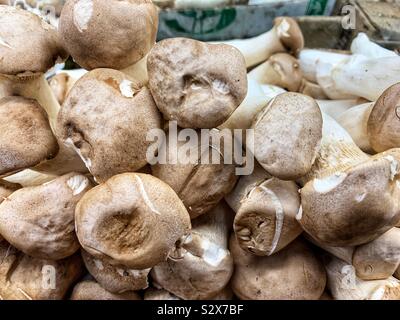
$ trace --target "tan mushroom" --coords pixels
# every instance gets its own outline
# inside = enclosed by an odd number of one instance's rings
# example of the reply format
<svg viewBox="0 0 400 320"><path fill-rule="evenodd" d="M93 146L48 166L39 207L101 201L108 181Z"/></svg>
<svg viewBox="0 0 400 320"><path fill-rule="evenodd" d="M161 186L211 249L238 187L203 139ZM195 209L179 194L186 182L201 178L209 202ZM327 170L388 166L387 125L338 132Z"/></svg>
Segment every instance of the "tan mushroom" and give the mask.
<svg viewBox="0 0 400 320"><path fill-rule="evenodd" d="M394 274L400 265L400 228L393 228L388 231L376 239L360 246L355 249L352 263L355 268L357 276L361 279L366 280L382 280L388 278Z"/></svg>
<svg viewBox="0 0 400 320"><path fill-rule="evenodd" d="M269 103L258 115L253 124L254 134L248 142L248 147L252 150L255 157L264 169L272 175L280 179L287 180L292 180L300 178L309 172L318 154L322 135L322 118L320 110L315 100L307 96L297 93L285 93L278 96Z"/></svg>
<svg viewBox="0 0 400 320"><path fill-rule="evenodd" d="M166 184L153 176L144 174L127 173L112 177L106 182L90 190L77 205L75 219L77 235L82 247L90 254L97 258L101 258L114 265L122 265L132 269L142 270L151 267L165 260L177 241L190 230L190 218L183 204L173 190Z"/></svg>
<svg viewBox="0 0 400 320"><path fill-rule="evenodd" d="M113 293L108 291L102 287L97 282L89 280L85 280L76 284L71 295L70 300L141 300L140 296L135 292Z"/></svg>
<svg viewBox="0 0 400 320"><path fill-rule="evenodd" d="M49 79L49 84L58 102L62 105L66 99L67 95L73 86L83 75L87 73L87 71L83 69L76 69L72 70L63 70L59 73Z"/></svg>
<svg viewBox="0 0 400 320"><path fill-rule="evenodd" d="M0 179L0 205L5 199L6 201L7 197L11 195L12 193L21 188L21 185L13 183L3 180ZM0 242L4 240L0 234Z"/></svg>
<svg viewBox="0 0 400 320"><path fill-rule="evenodd" d="M317 258L309 247L301 240L296 240L279 252L269 257L259 257L251 254L241 249L238 244L236 237L232 236L230 243L230 248L235 264L235 271L231 281L232 288L236 296L243 300L318 300L324 291L326 282L326 278L325 271L322 264Z"/></svg>
<svg viewBox="0 0 400 320"><path fill-rule="evenodd" d="M400 265L399 267L396 271L394 275L394 277L395 277L400 280Z"/></svg>
<svg viewBox="0 0 400 320"><path fill-rule="evenodd" d="M148 59L149 87L156 103L166 120L176 120L179 126L185 128L213 128L222 124L240 104L246 96L247 86L246 68L243 57L239 51L232 46L224 45L213 45L190 39L182 38L165 39L156 44L150 53Z"/></svg>
<svg viewBox="0 0 400 320"><path fill-rule="evenodd" d="M193 226L190 235L178 243L174 251L170 256L168 260L157 265L152 269L151 274L153 281L159 286L179 297L188 300L206 300L212 298L222 290L228 283L231 277L233 270L233 263L232 258L228 249L228 240L230 229L232 223L233 213L225 203L221 203L208 213L192 221Z"/></svg>
<svg viewBox="0 0 400 320"><path fill-rule="evenodd" d="M273 54L281 52L288 52L297 55L304 46L304 39L300 28L295 20L289 17L279 17L274 20L274 27L269 31L253 38L227 41L224 41L224 43L235 47L242 52L245 58L247 67L251 67L259 64L267 60Z"/></svg>
<svg viewBox="0 0 400 320"><path fill-rule="evenodd" d="M335 300L400 300L400 281L392 277L382 280L373 280L367 281L357 278L354 267L339 259L334 257L325 257L325 264L328 280L328 288L330 292Z"/></svg>
<svg viewBox="0 0 400 320"><path fill-rule="evenodd" d="M11 183L19 184L24 187L28 187L41 185L45 183L53 180L58 177L57 175L41 173L30 169L26 169L24 170L19 172L15 174L5 177L4 180Z"/></svg>
<svg viewBox="0 0 400 320"><path fill-rule="evenodd" d="M256 166L252 175L242 177L233 191L225 198L230 206L236 213L234 224L234 230L239 246L244 250L260 256L271 255L282 249L290 243L302 233L302 229L296 220L296 216L300 209L300 199L297 186L294 182L284 181L272 177L264 170L260 166Z"/></svg>
<svg viewBox="0 0 400 320"><path fill-rule="evenodd" d="M150 288L146 290L144 294L144 300L182 300L171 293L163 289L151 288Z"/></svg>
<svg viewBox="0 0 400 320"><path fill-rule="evenodd" d="M129 291L135 291L148 288L148 275L151 269L139 270L128 269L124 267L113 266L103 259L93 257L85 251L83 249L81 253L86 267L90 273L103 288L112 293L121 293Z"/></svg>
<svg viewBox="0 0 400 320"><path fill-rule="evenodd" d="M84 270L82 261L77 254L65 259L56 261L50 260L44 260L33 258L20 252L5 241L0 242L0 300L60 300L64 298L71 287L83 274Z"/></svg>
<svg viewBox="0 0 400 320"><path fill-rule="evenodd" d="M6 199L0 206L0 233L7 241L20 250L34 258L57 260L65 258L75 253L79 248L79 243L75 234L74 221L74 214L76 205L83 195L87 191L91 188L91 183L86 177L76 173L72 173L58 178L41 186L23 188L15 192Z"/></svg>
<svg viewBox="0 0 400 320"><path fill-rule="evenodd" d="M72 146L83 160L87 167L98 183L104 182L109 178L120 173L136 171L147 164L147 150L151 143L146 138L149 130L161 128L161 116L148 89L125 75L122 72L110 69L97 69L88 73L78 80L70 92L58 117L58 130L60 137L64 144Z"/></svg>
<svg viewBox="0 0 400 320"><path fill-rule="evenodd" d="M6 176L24 169L34 167L50 159L55 157L58 151L58 145L49 125L47 116L45 112L35 100L28 99L21 97L5 97L0 100L0 130L1 134L0 143L0 176Z"/></svg>
<svg viewBox="0 0 400 320"><path fill-rule="evenodd" d="M304 187L301 189L302 211L299 221L305 231L319 242L329 246L353 246L362 244L373 240L395 226L400 221L400 204L398 200L400 193L400 149L394 149L372 156L363 153L355 144L347 132L336 122L324 113L323 118L323 136L320 153L311 171L303 180Z"/></svg>
<svg viewBox="0 0 400 320"><path fill-rule="evenodd" d="M182 141L169 145L169 135L166 140L166 154L173 152L178 155L177 163L169 162L152 166L152 171L153 175L170 185L184 203L192 219L208 212L220 202L235 186L237 179L234 163L225 163L229 159L224 157L229 155L233 162L232 148L233 144L233 138L230 131L224 132L214 129L210 133L210 139L208 141L200 141L200 132L196 133L199 142L190 146L191 153L183 155L178 149L187 144ZM203 163L207 151L209 153L208 164ZM190 159L196 150L198 157L192 161ZM218 163L212 163L213 156L218 159ZM224 139L221 144L220 136Z"/></svg>

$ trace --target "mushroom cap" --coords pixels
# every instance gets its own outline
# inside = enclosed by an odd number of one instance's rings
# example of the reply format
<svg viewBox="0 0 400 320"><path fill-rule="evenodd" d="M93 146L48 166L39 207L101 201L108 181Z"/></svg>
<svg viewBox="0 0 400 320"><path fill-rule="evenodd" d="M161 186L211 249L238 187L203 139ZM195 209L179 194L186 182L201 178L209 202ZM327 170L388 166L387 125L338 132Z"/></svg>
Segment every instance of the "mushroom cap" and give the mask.
<svg viewBox="0 0 400 320"><path fill-rule="evenodd" d="M70 300L141 300L140 296L135 292L116 293L112 293L103 288L100 284L94 281L90 280L86 280L76 284L71 295Z"/></svg>
<svg viewBox="0 0 400 320"><path fill-rule="evenodd" d="M169 135L166 140L166 151L168 155L171 152L179 152L179 156L178 163L157 164L151 167L153 175L170 185L185 205L192 219L196 218L206 213L216 206L234 187L237 180L235 164L225 164L224 151L232 153L228 147L233 145L233 138L230 131L225 131L228 135L224 134L220 131L215 129L210 132L211 137L217 140L210 140L208 150L211 157L215 155L220 160L219 164L210 162L210 164L203 163L201 158L204 145L201 145L200 133L197 132L199 143L191 145L192 150L198 152L198 159L187 164L182 164L184 163L180 149L187 143L180 141L172 146L168 143ZM219 147L215 141L221 141ZM224 137L223 141L217 139ZM190 156L185 154L184 156Z"/></svg>
<svg viewBox="0 0 400 320"><path fill-rule="evenodd" d="M55 157L59 149L57 141L52 132L48 120L47 114L35 100L27 99L20 97L11 96L0 99L0 176L5 176L24 169L33 167L45 161Z"/></svg>
<svg viewBox="0 0 400 320"><path fill-rule="evenodd" d="M228 249L228 244L229 230L226 226L231 226L231 218L233 214L228 206L223 202L208 213L193 221L193 227L189 236L177 245L175 252L171 254L168 260L157 265L152 269L151 274L153 282L180 298L187 300L207 300L212 298L225 288L231 278L233 271L233 262L232 257Z"/></svg>
<svg viewBox="0 0 400 320"><path fill-rule="evenodd" d="M144 300L179 300L181 299L177 297L171 293L163 289L150 288L146 290L144 294Z"/></svg>
<svg viewBox="0 0 400 320"><path fill-rule="evenodd" d="M190 230L191 225L189 216L183 204L173 190L166 184L153 176L145 174L126 173L112 177L106 182L90 190L77 205L75 216L76 228L78 238L83 248L91 255L104 259L114 265L122 265L132 269L140 270L152 267L158 263L165 261L170 251L178 240Z"/></svg>
<svg viewBox="0 0 400 320"><path fill-rule="evenodd" d="M259 257L251 254L241 249L237 242L236 237L232 236L230 243L230 248L235 264L235 271L231 280L231 286L236 296L243 300L318 300L321 296L325 288L326 282L326 275L322 264L316 257L310 248L301 240L296 240L279 252L269 257Z"/></svg>
<svg viewBox="0 0 400 320"><path fill-rule="evenodd" d="M64 143L72 144L82 158L91 173L100 184L116 174L136 171L147 164L147 150L153 143L146 139L148 131L161 128L161 116L148 89L142 86L119 71L108 69L96 69L86 74L80 79L76 83L69 93L58 116L57 131Z"/></svg>
<svg viewBox="0 0 400 320"><path fill-rule="evenodd" d="M250 253L261 256L270 255L282 249L286 246L302 233L302 229L296 220L296 216L299 211L300 205L300 199L297 186L294 182L284 181L273 178L258 185L251 189L244 199L241 200L241 205L235 217L234 224L234 229L238 243L243 250L247 250Z"/></svg>
<svg viewBox="0 0 400 320"><path fill-rule="evenodd" d="M176 120L179 126L185 128L212 128L217 127L227 120L244 99L247 92L247 74L245 61L243 55L234 47L223 44L209 44L187 38L173 38L158 42L149 54L147 64L149 76L149 86L158 107L166 120Z"/></svg>
<svg viewBox="0 0 400 320"><path fill-rule="evenodd" d="M81 252L84 263L89 272L103 288L112 293L122 293L128 291L135 291L148 288L148 275L151 269L137 270L131 270L124 267L113 266L103 259L96 258L92 256L83 249Z"/></svg>
<svg viewBox="0 0 400 320"><path fill-rule="evenodd" d="M399 201L400 193L400 149L391 149L386 152L378 154L359 164L345 168L328 176L324 176L310 180L301 190L301 198L303 211L300 223L305 231L322 244L338 247L359 245L373 240L397 224L400 219L400 205Z"/></svg>
<svg viewBox="0 0 400 320"><path fill-rule="evenodd" d="M393 228L388 231L373 241L357 247L354 252L352 263L356 270L356 273L359 278L366 280L375 280L386 279L393 275L400 264L400 228Z"/></svg>
<svg viewBox="0 0 400 320"><path fill-rule="evenodd" d="M74 214L76 205L86 191L91 188L91 184L88 178L82 175L74 173L70 173L40 186L22 188L11 195L0 206L0 233L7 241L20 250L34 258L57 260L65 258L75 253L79 248L79 243L75 234L74 221Z"/></svg>
<svg viewBox="0 0 400 320"><path fill-rule="evenodd" d="M85 69L90 70L97 68L103 68L122 69L134 64L140 60L150 51L156 40L158 25L158 10L151 0L130 0L126 1L104 0L68 0L65 4L61 13L59 24L59 31L67 49L76 62Z"/></svg>
<svg viewBox="0 0 400 320"><path fill-rule="evenodd" d="M296 20L290 17L277 17L274 21L274 25L277 29L277 31L279 38L282 43L290 53L297 56L300 51L304 48L304 39L303 34Z"/></svg>
<svg viewBox="0 0 400 320"><path fill-rule="evenodd" d="M386 89L384 92L377 100L372 110L368 119L367 128L370 145L377 152L381 152L392 148L396 148L400 147L400 82Z"/></svg>
<svg viewBox="0 0 400 320"><path fill-rule="evenodd" d="M49 82L50 87L55 96L57 100L60 104L63 104L67 95L68 90L68 86L69 76L67 73L59 73L50 79Z"/></svg>
<svg viewBox="0 0 400 320"><path fill-rule="evenodd" d="M44 73L58 62L66 60L67 54L62 45L55 28L43 20L38 16L30 12L10 6L1 5L0 8L0 55L1 59L0 68L0 74L9 75L14 75L36 73Z"/></svg>
<svg viewBox="0 0 400 320"><path fill-rule="evenodd" d="M318 154L322 137L322 127L323 123L321 111L316 101L310 97L297 93L288 92L280 95L271 101L257 117L253 123L254 135L254 142L250 141L250 147L254 149L254 154L257 160L267 172L274 176L284 180L295 180L307 174L310 170Z"/></svg>
<svg viewBox="0 0 400 320"><path fill-rule="evenodd" d="M73 284L83 275L84 269L80 256L76 254L66 259L56 261L52 260L45 260L33 258L17 250L5 241L0 242L0 255L1 259L0 270L0 297L5 300L59 300L63 299Z"/></svg>

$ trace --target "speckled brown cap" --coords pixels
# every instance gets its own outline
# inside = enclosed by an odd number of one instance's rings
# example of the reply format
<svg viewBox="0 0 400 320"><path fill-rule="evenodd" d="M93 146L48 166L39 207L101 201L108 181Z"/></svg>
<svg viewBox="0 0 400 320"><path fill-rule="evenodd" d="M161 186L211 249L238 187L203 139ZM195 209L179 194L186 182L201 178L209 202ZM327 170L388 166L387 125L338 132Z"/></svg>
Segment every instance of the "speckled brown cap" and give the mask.
<svg viewBox="0 0 400 320"><path fill-rule="evenodd" d="M109 264L106 260L93 257L84 250L81 251L81 252L84 263L89 272L103 288L112 293L122 293L128 291L135 291L145 289L148 287L148 275L151 269L137 270L128 269L122 266L120 267Z"/></svg>
<svg viewBox="0 0 400 320"><path fill-rule="evenodd" d="M112 293L103 288L100 284L94 281L90 280L86 280L76 284L71 295L70 300L97 300L101 301L112 300L141 300L141 297L135 292L128 292L117 294L119 293Z"/></svg>
<svg viewBox="0 0 400 320"><path fill-rule="evenodd" d="M2 6L0 8L0 74L9 75L14 75L36 73L44 73L56 63L61 62L68 56L62 45L55 28L42 20L39 16L27 11L9 6Z"/></svg>
<svg viewBox="0 0 400 320"><path fill-rule="evenodd" d="M339 247L359 245L373 240L396 225L400 219L400 149L391 149L386 152L378 154L356 165L337 169L334 173L323 175L309 181L301 190L301 196L303 212L299 221L305 231L322 244Z"/></svg>
<svg viewBox="0 0 400 320"><path fill-rule="evenodd" d="M132 269L144 269L149 268L165 260L177 241L191 229L190 218L183 204L173 190L166 184L153 176L145 174L127 173L112 177L106 182L92 189L81 199L76 209L75 219L78 238L83 248L92 255L106 260L113 265L122 265Z"/></svg>
<svg viewBox="0 0 400 320"><path fill-rule="evenodd" d="M0 100L0 176L8 175L26 168L30 168L55 157L58 151L58 146L57 141L51 130L46 113L35 100L26 99L21 97L6 97Z"/></svg>
<svg viewBox="0 0 400 320"><path fill-rule="evenodd" d="M274 25L278 30L278 35L282 44L285 46L288 51L294 55L297 55L304 47L304 38L301 30L297 22L293 18L289 17L279 17L274 20Z"/></svg>
<svg viewBox="0 0 400 320"><path fill-rule="evenodd" d="M174 251L168 260L157 265L152 269L151 274L154 283L181 298L187 300L201 300L210 299L221 291L228 283L231 277L233 270L233 262L232 257L228 249L228 239L232 223L233 213L225 203L221 202L218 206L205 215L193 220L193 227L190 235L179 243Z"/></svg>
<svg viewBox="0 0 400 320"><path fill-rule="evenodd" d="M75 207L78 201L82 198L83 194L91 188L91 184L88 178L79 174L71 173L39 186L23 188L15 192L4 201L0 206L0 233L7 241L20 250L29 255L36 258L57 260L65 258L75 253L79 248L79 243L75 234L74 219Z"/></svg>
<svg viewBox="0 0 400 320"><path fill-rule="evenodd" d="M247 90L247 74L245 61L241 53L234 47L222 44L209 44L187 38L174 38L161 41L153 48L148 57L149 86L158 107L166 120L176 120L179 126L185 128L214 128L222 124L240 104L246 96Z"/></svg>
<svg viewBox="0 0 400 320"><path fill-rule="evenodd" d="M146 154L149 147L152 143L146 139L149 130L161 128L161 116L148 89L138 84L119 71L108 69L97 69L88 73L78 80L68 95L58 116L57 132L64 144L72 144L85 163L87 167L98 183L103 182L116 174L136 171L147 164Z"/></svg>
<svg viewBox="0 0 400 320"><path fill-rule="evenodd" d="M152 4L151 0L129 0L125 1L107 0L68 0L64 6L60 17L59 30L67 49L76 62L85 69L90 70L97 68L123 69L139 61L150 51L156 40L158 25L158 14L156 6Z"/></svg>
<svg viewBox="0 0 400 320"><path fill-rule="evenodd" d="M315 300L319 299L325 289L326 279L325 271L322 264L303 240L296 240L284 249L274 255L267 257L259 257L251 254L241 249L236 240L236 237L232 236L230 243L230 248L235 264L235 271L231 281L231 285L234 292L240 299L245 300Z"/></svg>
<svg viewBox="0 0 400 320"><path fill-rule="evenodd" d="M386 89L384 92L377 100L372 110L368 119L367 128L370 144L374 151L381 152L392 148L396 148L400 147L400 82Z"/></svg>
<svg viewBox="0 0 400 320"><path fill-rule="evenodd" d="M192 219L200 216L208 212L220 202L234 187L238 177L235 171L236 167L235 164L224 164L224 160L225 151L230 149L224 147L229 145L232 146L233 137L229 131L229 135L221 134L220 130L215 129L210 132L210 136L216 138L223 136L225 140L218 147L215 142L216 140L210 139L208 150L211 157L215 155L220 159L219 164L205 164L201 161L203 149L200 143L195 146L198 152L198 159L188 164L182 164L182 158L178 159L178 163L157 164L151 167L153 175L170 185L178 195L185 205ZM176 145L171 146L167 142L167 155L170 152L176 152L186 143L179 141ZM198 133L198 137L200 142L200 133ZM166 141L170 141L168 135ZM175 150L170 149L179 147Z"/></svg>
<svg viewBox="0 0 400 320"><path fill-rule="evenodd" d="M59 300L64 299L68 291L79 278L83 275L84 269L82 261L78 253L66 259L56 261L36 259L24 254L13 247L5 241L0 242L0 278L0 300Z"/></svg>
<svg viewBox="0 0 400 320"><path fill-rule="evenodd" d="M274 176L284 180L294 180L303 176L309 172L318 154L322 137L322 124L323 124L321 112L316 101L310 97L297 93L290 92L281 94L271 101L257 117L253 123L254 133L254 142L250 141L254 150L254 154L256 158L265 170Z"/></svg>

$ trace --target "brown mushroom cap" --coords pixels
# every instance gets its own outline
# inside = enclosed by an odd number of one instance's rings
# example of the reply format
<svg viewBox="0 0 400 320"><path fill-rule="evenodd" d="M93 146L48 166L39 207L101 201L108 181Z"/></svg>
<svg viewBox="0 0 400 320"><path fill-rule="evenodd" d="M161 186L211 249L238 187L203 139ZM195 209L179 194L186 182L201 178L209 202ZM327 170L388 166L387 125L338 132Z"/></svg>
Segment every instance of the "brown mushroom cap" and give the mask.
<svg viewBox="0 0 400 320"><path fill-rule="evenodd" d="M271 101L258 116L253 124L254 132L254 142L252 146L256 158L265 170L274 176L284 180L295 180L307 174L310 170L318 154L322 137L322 116L318 105L315 100L310 97L297 93L282 93Z"/></svg>
<svg viewBox="0 0 400 320"><path fill-rule="evenodd" d="M189 231L191 225L189 216L183 204L173 190L166 184L153 176L144 174L128 173L117 175L86 193L77 206L75 217L78 238L84 249L92 255L106 260L113 265L123 265L129 268L142 270L151 267L165 260L177 241Z"/></svg>
<svg viewBox="0 0 400 320"><path fill-rule="evenodd" d="M400 280L400 265L394 274L394 278L395 277Z"/></svg>
<svg viewBox="0 0 400 320"><path fill-rule="evenodd" d="M63 299L70 288L83 274L84 270L83 264L80 256L76 254L66 259L56 261L50 260L43 260L30 257L17 250L5 241L0 242L0 300L59 300Z"/></svg>
<svg viewBox="0 0 400 320"><path fill-rule="evenodd" d="M57 141L51 130L46 113L35 100L27 99L20 97L6 97L0 100L0 176L8 175L26 168L33 167L45 161L54 157L58 151L58 146Z"/></svg>
<svg viewBox="0 0 400 320"><path fill-rule="evenodd" d="M132 0L126 1L104 0L68 0L64 6L60 17L59 30L68 51L79 65L88 70L99 68L123 69L141 60L150 50L155 43L158 26L158 12L156 6L152 4L151 0Z"/></svg>
<svg viewBox="0 0 400 320"><path fill-rule="evenodd" d="M58 134L65 143L72 143L85 162L89 170L99 183L105 181L116 174L135 171L146 165L147 161L146 156L147 149L152 143L145 139L149 130L161 128L161 116L148 89L131 80L120 71L108 69L97 69L88 73L78 80L68 95L58 116Z"/></svg>
<svg viewBox="0 0 400 320"><path fill-rule="evenodd" d="M304 39L303 34L297 22L293 18L289 17L279 17L274 20L274 25L279 30L277 30L280 40L287 50L294 55L297 55L304 47Z"/></svg>
<svg viewBox="0 0 400 320"><path fill-rule="evenodd" d="M301 189L301 195L303 212L300 222L304 230L319 242L331 246L348 246L359 245L373 240L396 225L400 219L400 205L399 201L400 193L400 149L392 149L386 152L378 154L359 164L342 169L338 168L336 173L311 180Z"/></svg>
<svg viewBox="0 0 400 320"><path fill-rule="evenodd" d="M386 90L377 100L368 118L367 127L370 145L377 152L381 152L392 148L396 148L400 147L400 83L397 83Z"/></svg>
<svg viewBox="0 0 400 320"><path fill-rule="evenodd" d="M81 254L86 267L91 275L93 276L100 285L108 291L114 293L122 293L128 291L135 291L148 288L148 275L151 269L139 270L133 270L123 267L113 266L103 259L96 258L87 253L86 251L82 250Z"/></svg>
<svg viewBox="0 0 400 320"><path fill-rule="evenodd" d="M221 131L215 129L210 132L209 148L207 149L211 158L215 154L220 160L220 164L202 164L201 159L202 153L204 149L200 142L200 133L198 133L199 144L191 146L198 151L199 159L188 164L184 164L182 157L179 158L177 164L157 164L151 167L153 175L170 185L174 190L185 205L192 219L200 216L208 212L214 207L234 188L237 178L234 164L225 164L225 150L229 150L228 145L233 146L233 138L230 131L224 131L229 134L221 134ZM177 145L169 146L169 135L166 140L166 150L168 155L171 152L177 152L186 143L178 140ZM220 141L218 137L225 137L218 147L216 141ZM176 147L176 151L170 149ZM216 137L216 140L211 139Z"/></svg>
<svg viewBox="0 0 400 320"><path fill-rule="evenodd" d="M393 275L400 264L400 228L393 228L388 231L376 239L370 242L356 248L354 252L352 263L356 270L356 273L359 278L366 280L373 280L386 279Z"/></svg>
<svg viewBox="0 0 400 320"><path fill-rule="evenodd" d="M76 284L71 295L70 300L141 300L140 296L134 292L116 293L112 293L108 291L102 287L97 282L89 280L85 280Z"/></svg>
<svg viewBox="0 0 400 320"><path fill-rule="evenodd" d="M249 190L248 194L241 201L241 205L235 217L234 224L234 228L238 243L242 249L254 254L262 256L269 255L277 252L286 246L302 233L301 227L296 219L300 206L300 199L297 186L294 182L284 181L273 178L261 182Z"/></svg>
<svg viewBox="0 0 400 320"><path fill-rule="evenodd" d="M34 14L24 10L2 5L0 8L0 55L1 59L0 70L0 74L13 75L35 73L44 73L49 69L58 61L63 60L67 57L67 53L63 48L55 28L42 20L41 18Z"/></svg>
<svg viewBox="0 0 400 320"><path fill-rule="evenodd" d="M279 252L269 257L259 257L251 254L241 249L237 242L236 237L231 236L230 248L235 264L235 271L231 281L232 288L235 294L242 300L316 300L320 298L325 288L326 280L326 275L322 264L315 256L309 247L301 240L296 240Z"/></svg>
<svg viewBox="0 0 400 320"><path fill-rule="evenodd" d="M217 127L225 121L241 103L247 94L247 77L245 61L241 53L232 46L221 44L209 44L190 39L181 38L165 39L155 45L148 57L149 86L158 107L166 120L176 120L179 126L185 128L212 128Z"/></svg>
<svg viewBox="0 0 400 320"><path fill-rule="evenodd" d="M192 230L189 236L177 245L176 249L170 256L168 260L157 265L152 269L151 274L154 283L181 298L187 300L203 300L210 299L219 293L228 283L231 277L233 270L233 262L232 257L228 249L228 240L230 229L232 223L233 213L225 203L221 202L219 205L208 213L192 221Z"/></svg>
<svg viewBox="0 0 400 320"><path fill-rule="evenodd" d="M0 206L0 233L7 241L20 250L29 255L36 258L58 260L70 256L79 249L79 243L76 236L74 228L74 213L76 205L86 191L91 188L91 183L86 177L79 174L71 173L58 178L41 186L23 188L15 192L4 201Z"/></svg>
<svg viewBox="0 0 400 320"><path fill-rule="evenodd" d="M146 290L144 294L144 300L182 300L171 293L163 289L150 288Z"/></svg>

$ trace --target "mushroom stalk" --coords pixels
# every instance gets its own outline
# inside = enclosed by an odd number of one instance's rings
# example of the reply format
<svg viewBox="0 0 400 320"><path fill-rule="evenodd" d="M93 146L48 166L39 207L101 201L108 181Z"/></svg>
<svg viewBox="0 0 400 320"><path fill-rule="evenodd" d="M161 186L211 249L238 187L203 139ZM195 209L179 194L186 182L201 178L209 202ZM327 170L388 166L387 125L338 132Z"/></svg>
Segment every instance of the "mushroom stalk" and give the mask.
<svg viewBox="0 0 400 320"><path fill-rule="evenodd" d="M124 73L133 79L134 79L140 83L140 84L145 85L148 83L149 79L147 69L147 59L148 55L147 55L139 61L132 65L126 68L119 70Z"/></svg>
<svg viewBox="0 0 400 320"><path fill-rule="evenodd" d="M328 288L335 300L398 300L400 297L400 281L392 277L382 280L378 280L366 281L358 278L352 265L334 257L327 257L325 263L328 279Z"/></svg>
<svg viewBox="0 0 400 320"><path fill-rule="evenodd" d="M52 174L48 174L37 172L33 170L29 169L26 169L10 176L4 178L4 181L5 180L12 183L16 183L21 185L24 187L36 186L41 185L47 182L54 180L57 176Z"/></svg>
<svg viewBox="0 0 400 320"><path fill-rule="evenodd" d="M297 22L291 18L285 17L279 17L274 22L274 27L269 31L253 38L236 40L224 41L223 43L236 47L242 53L245 58L247 68L257 65L266 60L275 53L288 51L288 49L294 53L296 53L304 47L304 40Z"/></svg>
<svg viewBox="0 0 400 320"><path fill-rule="evenodd" d="M352 42L350 50L354 54L360 54L365 56L369 58L376 58L393 57L398 56L394 51L386 49L371 41L365 33L359 33L356 38Z"/></svg>
<svg viewBox="0 0 400 320"><path fill-rule="evenodd" d="M360 105L360 99L348 99L334 100L318 99L317 102L322 112L323 112L331 117L336 120L340 117L339 116L345 112L353 107Z"/></svg>
<svg viewBox="0 0 400 320"><path fill-rule="evenodd" d="M236 213L234 224L234 228L237 240L241 248L249 252L260 256L271 255L284 248L302 233L302 229L296 220L296 215L300 212L300 200L297 185L293 182L283 181L272 177L258 165L251 176L242 176L233 192L226 197L227 202Z"/></svg>
<svg viewBox="0 0 400 320"><path fill-rule="evenodd" d="M183 238L176 248L170 255L169 259L153 268L151 274L155 283L175 295L183 299L210 299L220 292L228 283L233 271L233 261L228 248L228 240L233 214L226 204L221 203L214 209L197 219L193 220L193 227L191 232L188 236Z"/></svg>

